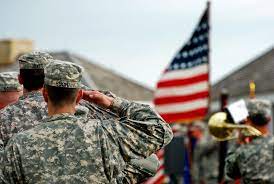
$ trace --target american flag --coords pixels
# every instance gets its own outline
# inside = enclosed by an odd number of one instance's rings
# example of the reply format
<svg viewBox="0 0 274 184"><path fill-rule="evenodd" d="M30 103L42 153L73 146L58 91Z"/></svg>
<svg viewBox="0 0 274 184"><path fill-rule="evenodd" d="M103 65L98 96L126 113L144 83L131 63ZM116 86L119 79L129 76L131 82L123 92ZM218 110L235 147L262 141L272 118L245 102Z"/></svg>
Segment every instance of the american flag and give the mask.
<svg viewBox="0 0 274 184"><path fill-rule="evenodd" d="M208 111L209 83L209 8L207 8L202 16L191 37L189 40L176 55L166 70L165 70L157 84L157 89L155 93L154 101L155 107L158 112L168 123L181 122L191 122L191 121L204 118Z"/></svg>
<svg viewBox="0 0 274 184"><path fill-rule="evenodd" d="M170 123L179 122L189 122L197 119L201 119L205 117L208 111L209 85L209 3L190 39L177 54L163 74L157 84L157 89L155 93L154 103L156 109L165 120ZM167 175L165 175L164 168L164 149L158 151L157 155L160 161L160 166L155 176L144 183L146 184L157 184L168 183L169 179ZM177 132L178 124L173 124L172 128L175 136Z"/></svg>

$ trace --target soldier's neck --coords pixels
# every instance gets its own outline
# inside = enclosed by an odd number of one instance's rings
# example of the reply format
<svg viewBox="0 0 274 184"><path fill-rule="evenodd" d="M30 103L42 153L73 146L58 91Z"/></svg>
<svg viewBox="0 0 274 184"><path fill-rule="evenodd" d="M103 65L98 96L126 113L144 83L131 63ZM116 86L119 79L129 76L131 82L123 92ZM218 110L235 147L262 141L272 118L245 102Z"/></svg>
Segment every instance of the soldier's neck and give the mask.
<svg viewBox="0 0 274 184"><path fill-rule="evenodd" d="M43 88L36 90L28 91L28 90L24 88L23 91L23 95L26 95L31 92L41 92L42 94L42 90Z"/></svg>
<svg viewBox="0 0 274 184"><path fill-rule="evenodd" d="M75 109L75 105L67 105L60 107L59 106L57 107L53 105L49 102L48 105L48 115L51 116L59 114L67 113L72 114L74 114L76 110Z"/></svg>

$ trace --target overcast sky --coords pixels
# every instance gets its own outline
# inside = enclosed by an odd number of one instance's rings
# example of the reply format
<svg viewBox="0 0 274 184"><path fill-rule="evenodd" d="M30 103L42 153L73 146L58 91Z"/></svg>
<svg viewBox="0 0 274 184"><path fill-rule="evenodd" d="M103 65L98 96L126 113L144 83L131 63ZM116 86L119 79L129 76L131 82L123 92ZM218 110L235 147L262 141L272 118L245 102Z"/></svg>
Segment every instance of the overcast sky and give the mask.
<svg viewBox="0 0 274 184"><path fill-rule="evenodd" d="M86 57L95 62L105 66L127 77L147 86L154 87L161 73L171 60L179 48L187 41L206 6L206 1L198 0L96 0L0 0L0 38L26 38L34 40L37 49L52 51L60 51L67 50ZM211 81L215 82L274 46L274 1L268 0L217 0L212 2L211 11Z"/></svg>

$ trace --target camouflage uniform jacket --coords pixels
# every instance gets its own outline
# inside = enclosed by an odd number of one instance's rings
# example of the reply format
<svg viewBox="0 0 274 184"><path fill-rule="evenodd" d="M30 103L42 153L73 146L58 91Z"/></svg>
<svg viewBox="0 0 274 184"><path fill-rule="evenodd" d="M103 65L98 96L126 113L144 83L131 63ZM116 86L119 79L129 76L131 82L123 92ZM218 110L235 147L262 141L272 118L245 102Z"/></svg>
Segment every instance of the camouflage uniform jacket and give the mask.
<svg viewBox="0 0 274 184"><path fill-rule="evenodd" d="M192 170L193 182L195 184L199 184L203 182L207 184L214 184L218 183L218 146L219 146L218 142L214 140L210 137L205 136L196 146L194 152L194 157Z"/></svg>
<svg viewBox="0 0 274 184"><path fill-rule="evenodd" d="M25 95L20 97L18 101L15 104L8 106L0 111L0 150L3 150L10 138L15 134L32 128L37 125L41 123L43 119L47 117L47 109L46 104L41 93L39 92L30 92ZM102 108L94 104L88 102L84 100L81 100L76 113L77 116L83 113L90 118L104 120L114 118L118 119L119 118L118 114L107 109ZM125 179L124 183L136 183L146 178L151 177L150 173L146 173L141 169L129 163L124 171ZM100 91L109 96L115 97L115 95L108 91ZM88 110L88 114L84 113L86 107ZM0 160L2 159L0 155Z"/></svg>
<svg viewBox="0 0 274 184"><path fill-rule="evenodd" d="M41 93L36 91L37 92L32 92L28 93L25 95L21 96L17 102L11 105L7 106L3 109L0 112L0 148L3 149L7 143L10 138L15 134L22 131L27 130L39 124L41 120L47 116L47 113L46 108L47 110L46 104Z"/></svg>
<svg viewBox="0 0 274 184"><path fill-rule="evenodd" d="M225 168L227 176L233 179L240 178L246 184L274 184L274 136L268 136L266 137L258 137L253 139L250 143L242 145L238 147L232 147L229 151L226 159L226 163Z"/></svg>
<svg viewBox="0 0 274 184"><path fill-rule="evenodd" d="M47 106L41 93L41 92L36 91L34 92L30 92L25 95L21 96L17 102L13 104L8 106L0 111L0 151L5 146L10 138L15 134L22 131L30 129L37 125L41 123L41 120L47 117ZM102 119L118 118L118 115L108 110L101 108L94 104L81 100L79 106L83 106L89 109L89 115L88 113L89 118L99 119L104 120ZM114 95L109 92L103 92L107 95Z"/></svg>
<svg viewBox="0 0 274 184"><path fill-rule="evenodd" d="M6 180L11 183L113 183L122 183L124 176L123 170L125 169L127 161L131 159L140 159L150 155L164 146L172 140L172 133L171 129L149 106L115 98L115 103L111 109L119 115L120 119L100 120L66 114L60 114L45 119L43 123L30 130L18 134L11 139L5 150L5 160L6 162L4 172Z"/></svg>

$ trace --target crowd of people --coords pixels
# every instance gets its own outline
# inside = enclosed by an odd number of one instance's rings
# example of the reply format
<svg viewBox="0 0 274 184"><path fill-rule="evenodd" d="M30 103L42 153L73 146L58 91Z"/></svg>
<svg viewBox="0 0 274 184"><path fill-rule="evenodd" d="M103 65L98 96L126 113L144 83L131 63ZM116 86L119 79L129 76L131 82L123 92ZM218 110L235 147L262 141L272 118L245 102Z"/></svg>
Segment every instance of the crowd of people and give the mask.
<svg viewBox="0 0 274 184"><path fill-rule="evenodd" d="M1 74L0 85L1 89L0 96L1 101L0 122L0 149L1 168L0 178L2 183L139 183L156 173L160 163L154 153L169 143L173 136L171 128L150 106L130 101L119 97L107 91L83 90L87 88L81 83L83 68L76 64L65 61L56 60L48 54L43 52L32 52L22 55L18 59L20 69L18 76L9 72Z"/></svg>
<svg viewBox="0 0 274 184"><path fill-rule="evenodd" d="M19 72L0 72L0 183L140 183L155 175L159 166L159 161L155 153L166 145L172 140L173 134L170 127L150 106L130 101L117 96L111 92L107 91L88 90L82 83L83 68L75 63L57 60L47 53L37 51L24 54L17 59L19 63ZM274 183L274 138L268 130L268 124L271 120L271 105L264 100L252 99L246 101L248 116L244 123L253 127L260 131L263 135L255 137L246 137L240 135L237 141L230 142L225 162L225 176L221 183L235 183L240 182L246 184L269 184ZM205 123L191 124L193 130L191 134L196 139L195 147L192 151L192 164L191 169L192 183L203 184L211 184L218 183L218 166L219 142L213 139L209 134Z"/></svg>
<svg viewBox="0 0 274 184"><path fill-rule="evenodd" d="M225 168L226 179L231 179L235 180L239 179L245 184L262 184L266 183L270 184L274 183L274 138L271 134L269 130L268 125L271 120L271 106L269 102L262 100L253 99L246 101L247 109L249 114L247 118L244 122L244 124L249 125L255 128L261 132L261 136L250 137L246 137L242 135L239 136L239 140L230 147L227 154Z"/></svg>
<svg viewBox="0 0 274 184"><path fill-rule="evenodd" d="M207 128L200 128L196 131L200 132L201 136L196 136L197 142L193 151L192 176L192 182L196 184L214 184L219 183L223 184L227 183L232 184L237 184L241 183L246 184L270 184L274 183L274 138L269 127L269 123L272 123L272 108L269 101L262 99L247 99L245 102L248 113L248 117L244 120L240 124L252 126L261 132L261 136L247 136L244 134L245 130L244 128L237 130L239 131L235 139L231 139L227 143L228 148L225 157L224 171L220 170L220 153L221 143L209 136ZM225 174L220 175L221 171ZM223 131L226 131L224 126Z"/></svg>

